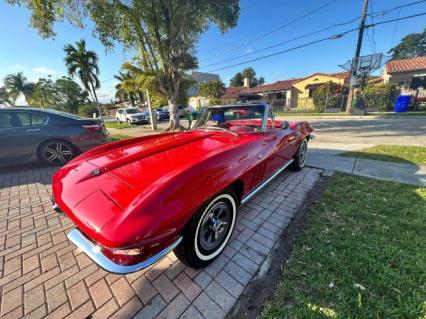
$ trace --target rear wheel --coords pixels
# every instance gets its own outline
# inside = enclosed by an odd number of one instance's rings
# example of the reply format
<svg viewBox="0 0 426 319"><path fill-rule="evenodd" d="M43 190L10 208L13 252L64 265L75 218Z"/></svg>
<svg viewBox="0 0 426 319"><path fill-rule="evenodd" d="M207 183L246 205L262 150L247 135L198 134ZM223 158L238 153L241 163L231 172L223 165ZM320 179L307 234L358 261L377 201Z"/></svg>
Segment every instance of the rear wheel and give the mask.
<svg viewBox="0 0 426 319"><path fill-rule="evenodd" d="M304 166L306 161L307 151L308 150L307 145L307 139L304 139L300 145L298 149L293 158L293 162L291 164L289 168L294 171L298 171L302 169Z"/></svg>
<svg viewBox="0 0 426 319"><path fill-rule="evenodd" d="M194 216L185 228L183 235L183 239L179 246L175 248L175 254L183 262L189 266L195 268L201 268L206 266L219 256L226 246L230 238L235 225L237 210L237 202L235 198L235 194L231 191L226 191L216 196L200 209Z"/></svg>
<svg viewBox="0 0 426 319"><path fill-rule="evenodd" d="M46 164L51 165L57 166L66 164L68 162L73 158L74 158L77 152L74 146L68 142L61 140L51 140L45 142L39 146L37 154L40 161Z"/></svg>

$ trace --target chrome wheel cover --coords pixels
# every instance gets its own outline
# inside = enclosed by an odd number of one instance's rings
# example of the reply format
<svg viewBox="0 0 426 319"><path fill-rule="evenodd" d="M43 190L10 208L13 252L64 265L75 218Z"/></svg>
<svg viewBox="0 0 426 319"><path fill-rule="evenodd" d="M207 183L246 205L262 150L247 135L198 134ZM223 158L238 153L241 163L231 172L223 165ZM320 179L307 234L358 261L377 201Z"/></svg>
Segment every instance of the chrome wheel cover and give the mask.
<svg viewBox="0 0 426 319"><path fill-rule="evenodd" d="M210 251L214 250L222 243L228 232L231 220L232 209L228 203L221 201L212 206L207 213L204 218L201 225L198 238L200 246L203 250Z"/></svg>

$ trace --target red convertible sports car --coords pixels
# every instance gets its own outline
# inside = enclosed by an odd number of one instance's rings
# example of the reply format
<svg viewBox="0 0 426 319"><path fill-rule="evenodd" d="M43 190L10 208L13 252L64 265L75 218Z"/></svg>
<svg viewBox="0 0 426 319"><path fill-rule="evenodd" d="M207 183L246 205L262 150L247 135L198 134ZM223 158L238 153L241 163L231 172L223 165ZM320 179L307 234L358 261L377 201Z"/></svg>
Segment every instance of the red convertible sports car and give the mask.
<svg viewBox="0 0 426 319"><path fill-rule="evenodd" d="M191 130L183 132L172 132L123 140L100 146L82 154L61 168L53 177L53 197L55 209L63 212L70 217L77 227L68 234L69 239L101 267L110 272L123 274L136 271L151 265L174 249L176 255L189 266L196 268L204 267L215 259L224 249L230 238L235 225L238 205L246 202L287 167L296 170L302 169L305 163L308 142L313 130L307 122L276 121L268 104L248 104L207 107ZM236 118L234 114L244 108L246 116Z"/></svg>

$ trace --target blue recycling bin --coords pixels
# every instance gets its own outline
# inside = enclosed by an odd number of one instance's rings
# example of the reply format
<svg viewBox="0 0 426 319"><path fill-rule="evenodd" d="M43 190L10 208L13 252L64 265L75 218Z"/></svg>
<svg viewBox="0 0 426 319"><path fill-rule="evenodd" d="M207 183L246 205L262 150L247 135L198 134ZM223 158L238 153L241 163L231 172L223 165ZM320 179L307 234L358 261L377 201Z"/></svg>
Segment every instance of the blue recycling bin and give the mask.
<svg viewBox="0 0 426 319"><path fill-rule="evenodd" d="M397 97L395 104L394 111L397 112L407 112L410 104L411 98L411 96L407 95L401 95Z"/></svg>

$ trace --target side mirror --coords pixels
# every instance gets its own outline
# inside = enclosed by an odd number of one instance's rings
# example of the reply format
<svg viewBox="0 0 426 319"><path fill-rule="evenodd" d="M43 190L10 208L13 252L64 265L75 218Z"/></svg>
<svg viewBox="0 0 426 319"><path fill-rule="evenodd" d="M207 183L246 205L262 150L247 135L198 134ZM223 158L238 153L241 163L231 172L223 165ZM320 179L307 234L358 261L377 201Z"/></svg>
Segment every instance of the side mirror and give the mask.
<svg viewBox="0 0 426 319"><path fill-rule="evenodd" d="M289 122L287 121L282 121L281 124L281 129L288 129L290 126Z"/></svg>

